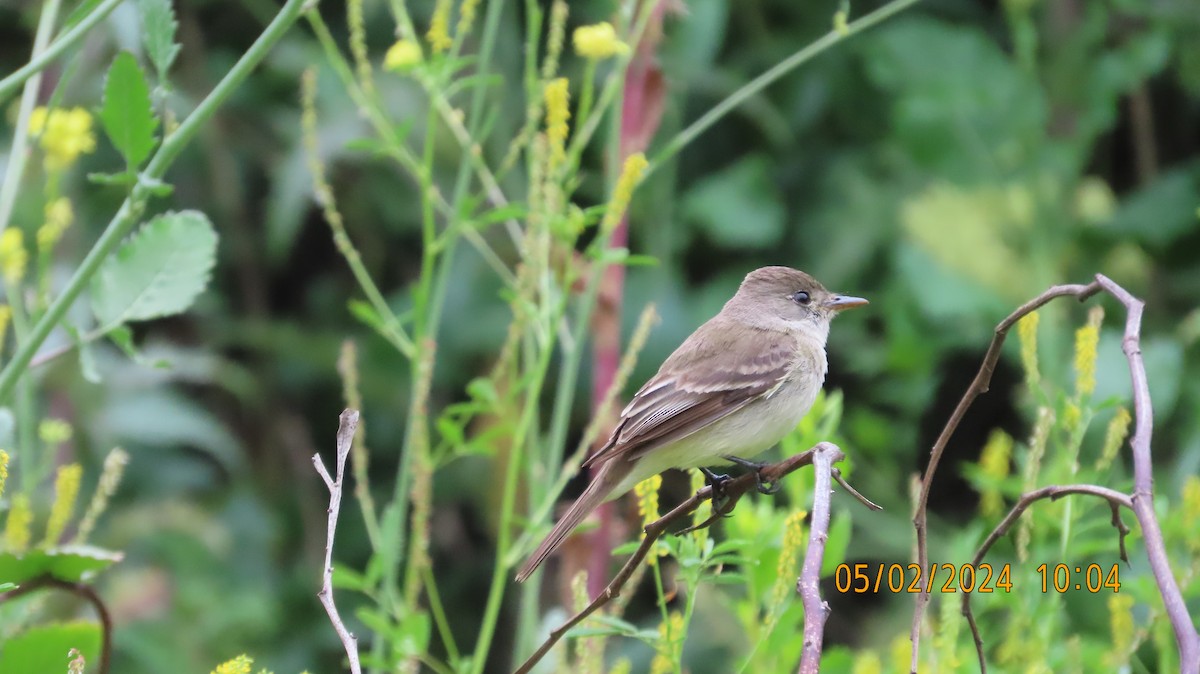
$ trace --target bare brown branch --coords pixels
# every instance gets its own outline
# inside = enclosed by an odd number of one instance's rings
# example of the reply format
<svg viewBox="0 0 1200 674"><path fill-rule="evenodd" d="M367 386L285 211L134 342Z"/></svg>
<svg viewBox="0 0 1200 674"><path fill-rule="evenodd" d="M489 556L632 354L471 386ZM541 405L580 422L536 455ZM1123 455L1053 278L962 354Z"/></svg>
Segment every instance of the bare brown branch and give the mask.
<svg viewBox="0 0 1200 674"><path fill-rule="evenodd" d="M931 449L929 463L924 474L913 520L917 539L917 562L921 568L928 568L927 525L927 504L932 481L941 457L951 437L977 396L988 391L995 365L1000 355L1000 350L1008 331L1019 320L1057 297L1075 297L1081 301L1090 297L1099 291L1101 287L1098 280L1086 285L1075 284L1054 286L1017 309L997 325L992 339L979 370L945 425ZM929 578L924 576L920 593L915 596L916 604L911 627L910 638L912 643L910 671L916 674L919 650L920 628L929 599Z"/></svg>
<svg viewBox="0 0 1200 674"><path fill-rule="evenodd" d="M977 551L971 563L971 568L978 568L989 549L1009 531L1028 507L1038 500L1045 499L1055 500L1071 494L1084 494L1096 496L1106 500L1112 508L1114 526L1119 534L1119 547L1121 559L1127 562L1125 539L1130 530L1119 517L1119 508L1123 506L1132 510L1133 505L1129 496L1121 492L1100 486L1088 484L1056 485L1048 486L1023 494L1007 515L993 530ZM986 674L987 669L982 638L977 626L970 604L971 592L963 592L962 613L967 618L973 637L979 662L981 674Z"/></svg>
<svg viewBox="0 0 1200 674"><path fill-rule="evenodd" d="M813 448L815 481L809 540L797 586L804 609L803 645L798 674L818 674L823 641L824 627L829 614L829 605L821 597L819 584L830 520L830 502L832 490L833 463L845 458L843 452L836 446L830 443L821 443ZM845 485L839 474L838 481ZM858 493L846 486L853 494Z"/></svg>
<svg viewBox="0 0 1200 674"><path fill-rule="evenodd" d="M82 582L70 582L48 576L43 576L23 583L17 588L0 594L0 604L43 588L59 589L73 594L90 603L96 612L101 624L101 646L98 669L99 674L107 674L110 670L113 625L112 618L103 600L90 585Z"/></svg>
<svg viewBox="0 0 1200 674"><path fill-rule="evenodd" d="M361 674L356 637L346 628L336 607L333 597L332 572L332 553L343 488L343 481L346 461L350 451L359 420L359 411L347 408L339 417L339 427L336 438L336 457L335 478L331 477L318 454L314 454L312 460L317 471L325 483L330 493L327 527L327 537L322 574L322 587L318 595L346 651L352 674Z"/></svg>

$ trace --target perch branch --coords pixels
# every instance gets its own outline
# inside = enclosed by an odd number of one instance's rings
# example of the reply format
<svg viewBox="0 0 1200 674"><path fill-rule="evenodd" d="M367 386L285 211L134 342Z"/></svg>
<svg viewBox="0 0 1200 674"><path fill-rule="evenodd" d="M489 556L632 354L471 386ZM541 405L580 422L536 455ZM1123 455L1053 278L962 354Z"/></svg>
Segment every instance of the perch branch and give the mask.
<svg viewBox="0 0 1200 674"><path fill-rule="evenodd" d="M1134 490L1132 494L1132 508L1142 530L1148 559L1175 634L1179 652L1181 673L1200 674L1200 637L1191 619L1177 582L1170 567L1160 526L1153 508L1153 479L1151 449L1153 414L1147 378L1140 348L1140 330L1144 303L1107 277L1097 274L1095 282L1127 308L1126 321L1122 349L1128 361L1133 392L1135 419L1135 431L1130 442L1133 455L1134 477Z"/></svg>
<svg viewBox="0 0 1200 674"><path fill-rule="evenodd" d="M830 443L820 443L813 448L815 482L809 540L797 586L803 604L804 614L803 643L799 674L817 674L819 670L824 628L829 614L829 605L821 597L819 584L830 520L830 500L832 492L832 476L838 470L832 465L844 458L843 452L836 446ZM838 483L845 484L839 474ZM853 489L847 490L857 494Z"/></svg>
<svg viewBox="0 0 1200 674"><path fill-rule="evenodd" d="M1028 507L1038 500L1045 499L1055 500L1071 494L1084 494L1096 496L1106 500L1112 509L1112 524L1118 530L1120 558L1128 564L1126 551L1125 538L1130 531L1120 517L1120 507L1133 508L1132 500L1128 495L1102 486L1086 484L1077 485L1048 486L1023 494L1007 515L993 530L977 551L971 563L971 568L978 568L986 554L994 544L1008 532ZM977 653L981 674L986 674L987 670L982 638L977 626L970 604L971 592L963 592L962 612L969 624Z"/></svg>
<svg viewBox="0 0 1200 674"><path fill-rule="evenodd" d="M979 395L988 391L995 365L999 358L1000 350L1008 331L1018 320L1056 298L1066 296L1075 297L1081 301L1100 291L1100 283L1095 281L1086 285L1075 284L1054 286L1020 307L998 324L979 370L945 425L931 449L929 462L921 482L921 486L913 521L916 532L918 565L922 568L928 567L927 528L927 504L933 477L950 438L973 402ZM911 650L910 671L916 674L919 650L920 628L926 607L929 601L929 577L922 578L921 592L917 594L910 635L912 646Z"/></svg>
<svg viewBox="0 0 1200 674"><path fill-rule="evenodd" d="M332 552L341 500L345 465L359 421L359 411L346 408L339 417L339 426L336 437L336 478L331 477L318 453L313 455L314 466L326 485L330 493L327 528L327 537L322 574L322 587L318 595L345 649L352 674L361 674L356 637L346 628L334 603L332 577Z"/></svg>
<svg viewBox="0 0 1200 674"><path fill-rule="evenodd" d="M539 648L516 670L514 674L528 674L565 635L572 628L617 597L635 570L671 524L689 515L703 502L712 498L712 486L705 486L667 513L644 527L645 535L640 545L604 590L600 592L590 604L553 631ZM840 449L831 443L822 442L810 449L763 468L759 473L763 481L773 483L801 467L813 463L818 456L827 461L825 473L825 492L818 487L816 499L825 493L825 531L828 525L829 465L843 457ZM727 514L741 496L758 487L754 471L734 478L724 486L724 495L729 499L721 511ZM714 516L697 527L691 527L685 531L711 524L719 516ZM824 533L818 546L823 549ZM814 505L814 532L817 509ZM821 564L817 561L817 574ZM807 554L805 564L809 564ZM818 485L821 479L818 474Z"/></svg>
<svg viewBox="0 0 1200 674"><path fill-rule="evenodd" d="M0 604L43 588L59 589L73 594L90 603L96 612L101 624L101 646L98 670L99 674L107 674L110 670L110 665L112 646L112 618L103 600L90 585L80 582L70 582L48 576L43 576L20 585L16 589L0 594Z"/></svg>

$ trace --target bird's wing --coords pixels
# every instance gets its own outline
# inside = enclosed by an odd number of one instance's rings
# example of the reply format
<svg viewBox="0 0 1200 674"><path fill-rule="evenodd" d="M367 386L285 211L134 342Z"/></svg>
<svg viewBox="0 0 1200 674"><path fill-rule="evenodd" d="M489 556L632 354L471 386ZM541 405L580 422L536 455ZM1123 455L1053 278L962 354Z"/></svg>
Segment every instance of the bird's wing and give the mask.
<svg viewBox="0 0 1200 674"><path fill-rule="evenodd" d="M622 412L619 423L606 444L584 462L585 466L618 457L634 460L655 449L685 437L740 409L750 402L774 391L793 368L795 355L794 338L784 333L745 328L730 330L725 326L706 324L690 337L663 365L659 372L642 387Z"/></svg>

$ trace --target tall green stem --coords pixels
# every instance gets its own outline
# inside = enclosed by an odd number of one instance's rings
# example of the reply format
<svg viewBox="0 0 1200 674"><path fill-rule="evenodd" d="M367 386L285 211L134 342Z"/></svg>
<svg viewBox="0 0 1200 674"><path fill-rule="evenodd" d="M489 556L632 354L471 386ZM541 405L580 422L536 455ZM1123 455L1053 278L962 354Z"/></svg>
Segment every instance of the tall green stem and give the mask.
<svg viewBox="0 0 1200 674"><path fill-rule="evenodd" d="M28 339L21 344L11 360L0 373L0 404L9 399L21 374L25 371L37 350L81 293L104 261L115 249L136 223L152 193L152 185L162 178L183 149L260 62L299 17L302 9L313 0L287 0L275 18L213 90L173 133L168 135L111 221L58 296L50 305L34 326Z"/></svg>

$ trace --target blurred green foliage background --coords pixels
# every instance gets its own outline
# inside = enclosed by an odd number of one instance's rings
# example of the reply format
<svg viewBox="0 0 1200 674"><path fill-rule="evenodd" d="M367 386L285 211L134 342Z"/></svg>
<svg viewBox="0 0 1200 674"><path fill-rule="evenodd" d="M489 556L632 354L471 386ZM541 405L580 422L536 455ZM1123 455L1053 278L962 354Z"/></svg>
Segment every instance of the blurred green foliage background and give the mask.
<svg viewBox="0 0 1200 674"><path fill-rule="evenodd" d="M887 508L879 516L856 513L845 559L904 563L912 556L907 485L970 379L998 319L1049 285L1105 273L1148 302L1143 345L1155 407L1157 490L1173 499L1200 466L1200 10L1194 0L930 0L837 47L749 100L641 186L630 212L631 251L659 261L628 270L624 317L628 334L643 304L655 302L663 320L652 333L628 388L636 388L686 335L721 307L747 270L780 263L809 271L831 288L871 298L870 309L840 319L834 327L828 388L844 392L841 436L853 462L855 486ZM327 498L308 458L317 451L330 456L343 394L335 364L342 339L357 341L374 487L389 494L408 407L408 364L346 309L359 292L315 205L300 135L298 85L303 68L321 66L319 143L349 232L377 283L401 313L420 260L420 213L415 185L391 165L346 142L366 134L366 122L338 88L307 25L297 25L169 173L176 194L156 206L207 212L222 238L213 283L189 315L140 327L135 335L148 359L167 359L169 370L131 361L112 346L97 351L102 383L85 382L73 355L43 369L47 414L68 419L76 430L58 460L79 460L94 477L107 450L119 444L132 454L125 482L92 540L128 555L98 582L117 619L115 672L206 671L216 662L246 651L277 671L335 671L340 649L316 598ZM659 57L668 88L660 139L671 135L749 79L829 30L836 2L687 0L668 21ZM489 464L465 459L437 474L432 555L451 623L465 637L473 632L491 563ZM465 248L455 259L445 307L431 407L461 401L466 383L485 372L504 337L509 313L483 260ZM933 533L967 523L979 497L963 476L995 428L1026 438L1032 421L1014 345L951 445L933 494ZM188 108L212 87L276 11L267 1L182 0L176 4L182 43L171 95ZM834 594L826 644L885 648L912 610L908 596L864 598ZM126 2L87 39L62 104L93 106L114 50L139 50L139 14ZM64 270L86 251L120 201L118 191L87 183L82 175L116 164L115 152L102 142L64 189L75 201L79 220L62 244ZM1063 304L1044 311L1041 361L1046 379L1069 381L1073 331L1085 310ZM0 73L26 63L39 3L8 0L0 5ZM1112 302L1099 350L1096 399L1129 399L1128 373L1119 349L1120 307ZM524 16L520 3L507 3L494 64L515 82L520 77ZM500 156L526 114L521 96L498 97L488 156ZM425 134L414 84L393 77L381 93L396 119L411 115L414 136ZM346 507L336 557L359 569L368 548L351 506ZM588 152L576 201L584 207L605 201L602 152ZM393 42L393 24L382 3L368 3L368 45L379 56ZM612 2L571 2L570 27L609 18ZM687 649L722 643L720 621L694 624ZM40 223L42 204L32 189L18 200L14 223ZM590 418L584 376L572 419L575 439ZM320 8L338 36L345 35L343 5L327 0ZM437 177L450 183L460 155L446 142ZM410 2L415 21L427 26L432 3ZM9 137L15 111L3 110L0 138ZM852 16L871 10L873 3L851 3Z"/></svg>

